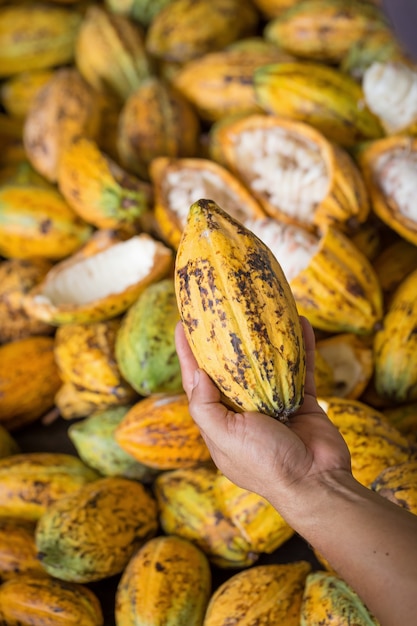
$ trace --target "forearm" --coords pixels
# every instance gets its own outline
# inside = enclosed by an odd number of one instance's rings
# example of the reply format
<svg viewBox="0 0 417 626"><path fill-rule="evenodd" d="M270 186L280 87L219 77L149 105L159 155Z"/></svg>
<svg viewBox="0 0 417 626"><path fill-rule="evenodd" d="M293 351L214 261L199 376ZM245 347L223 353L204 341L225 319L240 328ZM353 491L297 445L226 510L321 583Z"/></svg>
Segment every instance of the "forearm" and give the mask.
<svg viewBox="0 0 417 626"><path fill-rule="evenodd" d="M311 484L292 500L291 505L282 507L278 497L271 495L270 500L284 516L293 528L321 554L347 583L351 585L383 626L395 626L415 623L417 612L417 517L411 514L359 484L346 472L340 472L337 476L333 473L316 485Z"/></svg>

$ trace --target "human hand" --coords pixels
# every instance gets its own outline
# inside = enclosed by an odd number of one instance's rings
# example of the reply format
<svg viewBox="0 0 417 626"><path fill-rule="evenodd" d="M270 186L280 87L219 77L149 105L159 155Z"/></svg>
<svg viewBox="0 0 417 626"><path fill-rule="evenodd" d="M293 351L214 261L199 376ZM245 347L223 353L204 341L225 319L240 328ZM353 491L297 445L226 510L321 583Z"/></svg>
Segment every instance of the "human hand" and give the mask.
<svg viewBox="0 0 417 626"><path fill-rule="evenodd" d="M266 415L255 412L235 413L221 403L221 393L205 372L199 369L185 336L181 323L176 328L176 346L181 368L184 389L189 399L189 411L197 424L217 466L235 484L264 496L274 504L278 502L281 513L287 500L293 499L295 493L308 489L309 482L322 480L325 475L340 471L350 473L350 455L342 436L317 403L314 378L314 359L315 345L313 329L305 318L301 318L306 349L307 365L304 400L302 405L286 424Z"/></svg>

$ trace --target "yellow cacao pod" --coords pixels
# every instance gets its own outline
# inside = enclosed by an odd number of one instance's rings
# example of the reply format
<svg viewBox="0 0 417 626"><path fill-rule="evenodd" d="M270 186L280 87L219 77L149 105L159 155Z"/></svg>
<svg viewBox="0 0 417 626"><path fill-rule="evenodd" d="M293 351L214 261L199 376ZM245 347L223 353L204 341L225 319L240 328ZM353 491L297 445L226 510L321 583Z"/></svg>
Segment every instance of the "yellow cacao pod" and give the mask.
<svg viewBox="0 0 417 626"><path fill-rule="evenodd" d="M71 382L64 382L58 390L55 396L55 405L60 415L63 419L70 420L77 418L84 418L97 411L105 410L125 405L126 400L123 396L120 398L112 392L92 390L75 384Z"/></svg>
<svg viewBox="0 0 417 626"><path fill-rule="evenodd" d="M11 518L0 519L0 575L2 582L12 577L25 573L45 573L40 561L37 557L37 551L35 541L35 523L26 520Z"/></svg>
<svg viewBox="0 0 417 626"><path fill-rule="evenodd" d="M417 459L411 459L403 463L385 468L375 479L370 486L371 489L396 504L406 509L417 516Z"/></svg>
<svg viewBox="0 0 417 626"><path fill-rule="evenodd" d="M372 263L382 289L386 306L388 307L394 293L405 278L412 272L417 269L417 246L402 238L399 238L388 245L373 259Z"/></svg>
<svg viewBox="0 0 417 626"><path fill-rule="evenodd" d="M296 56L331 64L337 64L341 62L350 49L356 42L366 38L377 30L387 30L386 20L382 11L371 4L359 2L351 3L344 0L302 0L276 18L268 22L264 30L264 35L266 39L273 42L284 50Z"/></svg>
<svg viewBox="0 0 417 626"><path fill-rule="evenodd" d="M6 343L0 346L0 423L9 430L14 430L35 421L53 407L55 394L61 385L61 381L54 357L54 338L46 336L31 336Z"/></svg>
<svg viewBox="0 0 417 626"><path fill-rule="evenodd" d="M45 70L24 71L12 77L3 83L0 88L0 98L6 111L13 116L24 119L28 112L37 93L49 80L53 75L53 70Z"/></svg>
<svg viewBox="0 0 417 626"><path fill-rule="evenodd" d="M0 12L0 76L5 77L14 75L24 71L51 68L69 63L73 60L75 40L81 21L81 17L77 11L61 7L55 7L46 3L39 3L35 5L24 3L1 7Z"/></svg>
<svg viewBox="0 0 417 626"><path fill-rule="evenodd" d="M249 626L254 623L277 624L285 624L285 626L299 626L301 604L305 580L311 569L311 565L306 561L297 561L292 563L263 565L258 565L233 575L216 590L210 600L205 617L204 626L226 626L230 622L244 626Z"/></svg>
<svg viewBox="0 0 417 626"><path fill-rule="evenodd" d="M74 66L56 69L50 80L39 90L25 119L23 131L23 139L27 157L35 169L46 178L53 183L57 182L59 162L63 152L78 136L95 137L99 131L100 121L100 107L96 93L84 79Z"/></svg>
<svg viewBox="0 0 417 626"><path fill-rule="evenodd" d="M162 472L154 481L154 490L159 509L159 520L164 533L168 535L177 535L197 545L207 556L214 565L223 568L246 567L252 565L259 558L259 554L252 550L250 544L242 534L240 530L221 509L216 487L218 473L214 467L203 467L184 468Z"/></svg>
<svg viewBox="0 0 417 626"><path fill-rule="evenodd" d="M117 428L115 434L116 442L128 453L139 462L156 469L165 470L190 467L209 460L210 454L197 426L190 415L188 408L188 400L185 394L174 395L168 394L153 394L133 405L127 413Z"/></svg>
<svg viewBox="0 0 417 626"><path fill-rule="evenodd" d="M378 118L364 104L363 88L354 79L337 68L319 62L297 61L296 62L272 64L258 68L254 73L254 84L257 101L266 112L304 122L319 130L330 140L345 147L350 147L359 142L373 140L382 137L384 133Z"/></svg>
<svg viewBox="0 0 417 626"><path fill-rule="evenodd" d="M334 626L345 623L347 619L358 626L379 626L379 622L374 618L355 591L342 579L334 573L322 571L316 571L309 574L306 578L301 610L300 626L310 626L315 623L325 626Z"/></svg>
<svg viewBox="0 0 417 626"><path fill-rule="evenodd" d="M280 265L268 247L250 231L211 200L201 200L192 204L177 254L175 278L178 304L186 335L200 367L208 373L231 405L241 411L259 411L285 421L301 404L304 392L305 354L301 325L292 293Z"/></svg>
<svg viewBox="0 0 417 626"><path fill-rule="evenodd" d="M99 474L87 466L78 458L70 454L46 452L33 452L16 454L6 458L0 459L0 517L14 517L28 520L37 521L52 503L66 495L77 491L83 484L99 479Z"/></svg>
<svg viewBox="0 0 417 626"><path fill-rule="evenodd" d="M413 402L417 400L417 359L415 355L415 349L417 342L414 331L417 320L417 268L400 283L393 296L382 322L382 326L376 333L374 339L375 379L375 386L377 393L395 403Z"/></svg>
<svg viewBox="0 0 417 626"><path fill-rule="evenodd" d="M382 408L382 412L392 425L404 435L410 442L413 447L417 442L417 402L413 402L400 405L391 406L388 408Z"/></svg>
<svg viewBox="0 0 417 626"><path fill-rule="evenodd" d="M156 626L160 624L183 624L189 626L203 626L204 615L211 592L211 573L208 559L204 553L192 543L182 538L172 535L170 536L159 536L149 540L133 555L122 575L116 591L116 606L115 615L117 626L137 626L141 625Z"/></svg>
<svg viewBox="0 0 417 626"><path fill-rule="evenodd" d="M28 626L35 623L48 623L50 615L59 615L59 623L63 626L104 626L103 614L100 602L96 594L86 586L62 581L45 575L23 574L7 581L0 586L0 621L10 626Z"/></svg>
<svg viewBox="0 0 417 626"><path fill-rule="evenodd" d="M156 534L158 523L156 503L150 492L138 481L117 477L105 477L83 486L75 492L59 499L49 506L37 522L35 539L39 557L46 572L55 577L69 582L86 583L96 581L115 575L123 571L135 551Z"/></svg>
<svg viewBox="0 0 417 626"><path fill-rule="evenodd" d="M156 15L149 27L146 39L146 48L149 53L156 58L183 63L206 53L221 49L235 40L254 33L258 24L259 18L257 13L251 3L246 0L179 0L170 3ZM181 31L178 30L178 24L181 24Z"/></svg>

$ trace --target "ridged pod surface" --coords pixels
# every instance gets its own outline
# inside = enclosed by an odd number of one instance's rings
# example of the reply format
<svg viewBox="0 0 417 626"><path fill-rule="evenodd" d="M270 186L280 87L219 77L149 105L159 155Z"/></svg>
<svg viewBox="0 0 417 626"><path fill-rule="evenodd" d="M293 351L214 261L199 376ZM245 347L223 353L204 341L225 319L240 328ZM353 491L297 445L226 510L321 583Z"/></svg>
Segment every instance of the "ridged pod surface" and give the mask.
<svg viewBox="0 0 417 626"><path fill-rule="evenodd" d="M220 474L216 480L216 490L221 509L240 530L242 534L247 540L253 550L260 553L272 553L294 535L294 530L289 526L278 512L267 500L255 493L237 486L224 475Z"/></svg>
<svg viewBox="0 0 417 626"><path fill-rule="evenodd" d="M116 336L115 347L115 353L118 366L123 376L141 396L148 396L155 393L173 393L182 391L181 375L179 362L175 347L174 334L176 325L180 318L175 293L174 280L170 277L148 286L134 303L129 308L122 320Z"/></svg>
<svg viewBox="0 0 417 626"><path fill-rule="evenodd" d="M0 345L0 423L9 430L13 430L34 422L54 406L54 395L62 384L54 357L54 337L42 336L30 336Z"/></svg>
<svg viewBox="0 0 417 626"><path fill-rule="evenodd" d="M144 33L139 23L122 15L118 15L108 12L98 4L94 3L89 6L82 21L75 44L75 63L82 76L96 91L113 94L123 101L140 86L143 80L151 74L151 62L145 49L145 42Z"/></svg>
<svg viewBox="0 0 417 626"><path fill-rule="evenodd" d="M102 609L97 595L86 586L73 583L69 583L43 575L23 574L5 582L0 588L0 623L10 626L21 626L35 623L44 626L57 626L57 617L59 614L59 626L103 626L104 622Z"/></svg>
<svg viewBox="0 0 417 626"><path fill-rule="evenodd" d="M149 178L149 168L154 159L161 156L174 157L189 157L197 155L200 129L200 121L194 108L187 98L166 81L158 77L153 76L143 82L125 101L120 114L118 126L117 145L120 161L124 167L146 180Z"/></svg>
<svg viewBox="0 0 417 626"><path fill-rule="evenodd" d="M204 553L192 543L175 535L155 537L147 542L130 560L117 587L115 615L117 626L202 626L206 608L211 592L211 573L208 559Z"/></svg>
<svg viewBox="0 0 417 626"><path fill-rule="evenodd" d="M378 475L371 485L370 488L384 497L414 514L417 515L417 459L410 459L409 461L392 466L385 469Z"/></svg>
<svg viewBox="0 0 417 626"><path fill-rule="evenodd" d="M411 456L412 452L407 438L396 429L381 412L360 401L344 398L328 397L319 399L319 403L333 423L339 430L345 440L351 455L352 472L355 478L362 484L368 488L384 468L406 462Z"/></svg>
<svg viewBox="0 0 417 626"><path fill-rule="evenodd" d="M174 395L161 393L153 394L133 405L117 428L115 435L116 442L128 453L140 463L159 470L166 470L189 467L209 461L210 454L198 428L189 413L187 396L183 394Z"/></svg>
<svg viewBox="0 0 417 626"><path fill-rule="evenodd" d="M55 7L45 3L39 3L35 5L28 4L4 6L0 10L0 74L2 78L30 70L49 68L59 65L63 65L72 61L74 54L75 41L82 18L78 12L62 7Z"/></svg>
<svg viewBox="0 0 417 626"><path fill-rule="evenodd" d="M156 15L147 32L146 43L146 49L153 57L183 63L211 51L220 50L230 43L242 37L253 33L258 25L258 15L254 7L246 0L179 0L169 4ZM181 23L181 31L177 28Z"/></svg>
<svg viewBox="0 0 417 626"><path fill-rule="evenodd" d="M379 626L379 622L374 618L357 594L346 582L333 573L321 571L316 571L309 574L306 579L301 611L300 626L310 626L315 623L321 626L341 626L349 623L358 626Z"/></svg>
<svg viewBox="0 0 417 626"><path fill-rule="evenodd" d="M388 306L396 290L409 274L417 269L417 247L410 242L402 238L398 238L388 245L373 259L372 264L381 286L386 306Z"/></svg>
<svg viewBox="0 0 417 626"><path fill-rule="evenodd" d="M416 353L417 339L415 335L415 329L417 321L417 270L413 270L401 283L393 295L392 299L383 319L382 327L374 336L375 388L381 396L397 403L411 402L417 400L417 362Z"/></svg>
<svg viewBox="0 0 417 626"><path fill-rule="evenodd" d="M71 382L64 382L58 390L55 396L55 405L60 415L63 419L70 420L76 418L84 418L95 412L123 406L127 400L123 394L120 398L115 394L106 392L93 390L81 387Z"/></svg>
<svg viewBox="0 0 417 626"><path fill-rule="evenodd" d="M98 479L99 474L87 466L78 458L70 454L47 452L33 452L16 454L6 458L0 459L0 517L14 517L28 520L37 521L52 503L66 495L76 491L85 484Z"/></svg>
<svg viewBox="0 0 417 626"><path fill-rule="evenodd" d="M140 231L140 219L151 206L152 190L148 184L129 174L103 153L94 141L85 137L80 137L67 147L60 160L58 171L58 188L70 206L82 219L98 228L120 228L127 225L131 225Z"/></svg>
<svg viewBox="0 0 417 626"><path fill-rule="evenodd" d="M79 456L86 464L99 472L104 476L119 476L138 480L145 484L152 482L158 471L140 463L118 445L114 436L116 429L132 405L125 405L91 413L84 419L76 421L70 425L67 432L70 439L76 449Z"/></svg>
<svg viewBox="0 0 417 626"><path fill-rule="evenodd" d="M311 569L311 565L306 561L297 561L285 564L258 565L233 575L216 590L210 600L205 617L204 626L227 626L232 623L241 626L251 626L255 624L285 624L285 626L299 626L301 604L305 580Z"/></svg>
<svg viewBox="0 0 417 626"><path fill-rule="evenodd" d="M25 119L23 131L23 141L27 157L35 169L51 182L57 182L59 161L62 154L75 138L80 136L93 137L98 133L100 122L100 107L98 103L98 96L74 66L57 68L51 79L39 90Z"/></svg>
<svg viewBox="0 0 417 626"><path fill-rule="evenodd" d="M175 278L178 304L185 332L200 367L208 373L232 406L241 411L259 411L285 421L301 404L304 392L305 354L301 325L292 293L280 265L269 249L250 231L210 200L199 200L191 206L187 222L177 253Z"/></svg>
<svg viewBox="0 0 417 626"><path fill-rule="evenodd" d="M281 63L264 66L254 71L254 84L257 101L266 112L304 122L321 131L327 138L344 147L351 147L358 142L377 139L383 136L383 131L378 119L363 103L364 97L361 85L348 75L333 67L317 62L298 61L291 63Z"/></svg>
<svg viewBox="0 0 417 626"><path fill-rule="evenodd" d="M284 50L299 57L335 64L340 63L353 45L358 41L365 39L376 30L388 30L384 16L380 9L368 3L350 3L345 0L303 0L267 24L264 30L264 35L266 39L273 42Z"/></svg>
<svg viewBox="0 0 417 626"><path fill-rule="evenodd" d="M139 481L116 477L105 477L82 487L77 491L51 504L38 521L36 528L35 539L40 559L46 572L59 579L72 582L85 583L96 581L115 575L123 571L135 551L156 534L158 525L156 504L154 498Z"/></svg>
<svg viewBox="0 0 417 626"><path fill-rule="evenodd" d="M231 520L221 509L216 487L217 471L212 467L192 467L162 472L154 481L154 490L159 509L159 521L165 534L177 535L196 544L208 557L213 564L222 568L246 567L254 564L260 555L252 550L250 544Z"/></svg>
<svg viewBox="0 0 417 626"><path fill-rule="evenodd" d="M20 164L14 173L4 177L0 182L0 253L7 258L24 259L38 258L53 261L58 261L74 253L85 243L92 233L92 227L75 213L55 186L37 176L26 162Z"/></svg>

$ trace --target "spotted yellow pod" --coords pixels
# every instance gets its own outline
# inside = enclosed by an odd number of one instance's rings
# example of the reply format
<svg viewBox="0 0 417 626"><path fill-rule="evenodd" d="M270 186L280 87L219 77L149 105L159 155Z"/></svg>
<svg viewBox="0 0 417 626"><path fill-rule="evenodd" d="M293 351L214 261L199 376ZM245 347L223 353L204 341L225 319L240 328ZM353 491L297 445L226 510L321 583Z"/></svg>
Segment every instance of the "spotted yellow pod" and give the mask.
<svg viewBox="0 0 417 626"><path fill-rule="evenodd" d="M332 572L316 571L309 574L306 579L302 602L300 626L309 626L313 624L319 624L323 626L338 626L349 622L358 626L378 626L379 622L374 618L355 591L342 579Z"/></svg>
<svg viewBox="0 0 417 626"><path fill-rule="evenodd" d="M135 551L156 534L158 526L156 503L150 492L138 481L117 477L104 477L57 501L42 515L37 524L35 538L38 554L47 573L57 578L71 582L86 583L103 579L122 572Z"/></svg>
<svg viewBox="0 0 417 626"><path fill-rule="evenodd" d="M17 518L5 518L0 520L0 574L2 582L8 579L19 575L23 573L45 573L41 563L37 556L37 551L35 543L35 523L28 520L24 520Z"/></svg>
<svg viewBox="0 0 417 626"><path fill-rule="evenodd" d="M270 624L284 624L288 626L299 626L301 604L305 580L311 569L311 565L306 561L301 560L290 563L258 565L233 575L215 591L210 600L205 617L204 626L226 626L231 623L247 626L257 623Z"/></svg>
<svg viewBox="0 0 417 626"><path fill-rule="evenodd" d="M411 459L403 463L385 468L376 478L371 485L371 489L387 499L417 515L417 459Z"/></svg>
<svg viewBox="0 0 417 626"><path fill-rule="evenodd" d="M305 370L305 351L301 326L294 298L281 267L269 248L241 223L234 219L212 200L199 200L191 205L187 221L177 253L175 277L177 300L185 332L200 367L206 371L217 385L230 405L240 411L259 411L285 421L300 405L303 399Z"/></svg>
<svg viewBox="0 0 417 626"><path fill-rule="evenodd" d="M0 586L0 621L10 626L24 626L35 623L50 626L58 623L57 616L59 616L59 624L63 626L103 626L104 622L101 604L96 594L86 586L62 581L46 575L24 574L7 581Z"/></svg>
<svg viewBox="0 0 417 626"><path fill-rule="evenodd" d="M189 541L174 535L156 537L148 541L130 560L117 587L115 616L117 626L154 626L187 624L187 626L202 626L206 608L211 592L211 573L208 559L202 551Z"/></svg>

